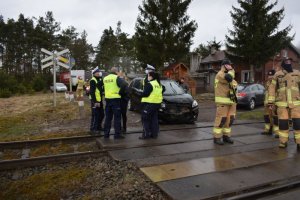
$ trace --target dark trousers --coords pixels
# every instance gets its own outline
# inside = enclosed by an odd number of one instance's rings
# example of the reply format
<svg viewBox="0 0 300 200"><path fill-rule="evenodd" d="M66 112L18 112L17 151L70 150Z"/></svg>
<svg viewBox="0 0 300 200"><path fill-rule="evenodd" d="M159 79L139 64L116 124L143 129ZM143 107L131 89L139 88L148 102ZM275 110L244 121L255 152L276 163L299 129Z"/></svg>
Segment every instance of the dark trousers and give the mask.
<svg viewBox="0 0 300 200"><path fill-rule="evenodd" d="M103 103L101 101L100 106L101 107L94 107L94 103L92 101L91 103L91 107L92 115L91 120L90 131L100 131L102 128L102 124L104 117Z"/></svg>
<svg viewBox="0 0 300 200"><path fill-rule="evenodd" d="M148 137L157 137L159 132L158 112L158 111L160 107L160 104L144 103L142 113L142 120L144 131L143 136L147 138Z"/></svg>
<svg viewBox="0 0 300 200"><path fill-rule="evenodd" d="M122 124L122 128L125 132L127 129L127 115L128 101L127 99L121 98L121 110Z"/></svg>
<svg viewBox="0 0 300 200"><path fill-rule="evenodd" d="M106 99L105 114L104 134L105 137L109 137L111 126L112 119L114 118L114 125L115 133L115 137L117 137L120 135L121 131L121 112L120 103L120 99Z"/></svg>

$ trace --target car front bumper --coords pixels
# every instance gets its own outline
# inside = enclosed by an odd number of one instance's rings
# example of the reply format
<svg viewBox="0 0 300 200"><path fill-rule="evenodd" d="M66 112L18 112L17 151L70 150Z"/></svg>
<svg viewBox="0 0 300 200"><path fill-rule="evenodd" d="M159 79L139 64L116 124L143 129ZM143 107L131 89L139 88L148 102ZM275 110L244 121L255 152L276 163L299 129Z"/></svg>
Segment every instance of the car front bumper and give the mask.
<svg viewBox="0 0 300 200"><path fill-rule="evenodd" d="M188 111L185 109L171 110L160 108L159 111L159 119L163 121L170 122L192 122L197 120L199 111L198 112L198 107L194 107L196 108L193 108Z"/></svg>

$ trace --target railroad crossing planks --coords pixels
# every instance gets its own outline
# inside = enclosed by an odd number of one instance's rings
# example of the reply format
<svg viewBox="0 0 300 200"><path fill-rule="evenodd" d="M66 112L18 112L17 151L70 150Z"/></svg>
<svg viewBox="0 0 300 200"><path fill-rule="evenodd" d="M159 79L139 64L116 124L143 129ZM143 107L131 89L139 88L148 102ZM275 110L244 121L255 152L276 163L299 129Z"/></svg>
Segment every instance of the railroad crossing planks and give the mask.
<svg viewBox="0 0 300 200"><path fill-rule="evenodd" d="M217 146L213 144L212 140L211 127L196 128L192 128L181 130L163 131L157 140L138 140L138 134L128 134L124 140L98 140L99 144L105 149L110 149L109 153L114 159L132 162L135 162L145 174L173 199L196 199L219 198L227 197L233 194L239 194L246 190L267 185L271 185L275 182L300 176L300 158L296 152L296 147L291 140L287 150L283 149L278 149L278 140L270 136L259 135L263 127L261 123L238 125L233 126L233 138L236 144L232 145Z"/></svg>

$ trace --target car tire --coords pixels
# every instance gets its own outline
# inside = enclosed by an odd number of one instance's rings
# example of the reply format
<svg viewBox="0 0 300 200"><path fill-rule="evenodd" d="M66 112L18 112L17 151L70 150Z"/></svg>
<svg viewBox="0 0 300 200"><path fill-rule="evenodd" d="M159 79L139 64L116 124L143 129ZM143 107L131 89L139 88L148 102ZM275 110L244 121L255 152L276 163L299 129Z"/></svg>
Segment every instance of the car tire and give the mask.
<svg viewBox="0 0 300 200"><path fill-rule="evenodd" d="M248 106L248 109L251 110L255 109L256 105L255 99L251 98L253 99L250 99Z"/></svg>
<svg viewBox="0 0 300 200"><path fill-rule="evenodd" d="M132 106L131 101L129 98L128 105L128 110L130 111L134 111L134 110Z"/></svg>
<svg viewBox="0 0 300 200"><path fill-rule="evenodd" d="M195 124L195 121L194 120L191 120L187 121L187 124Z"/></svg>

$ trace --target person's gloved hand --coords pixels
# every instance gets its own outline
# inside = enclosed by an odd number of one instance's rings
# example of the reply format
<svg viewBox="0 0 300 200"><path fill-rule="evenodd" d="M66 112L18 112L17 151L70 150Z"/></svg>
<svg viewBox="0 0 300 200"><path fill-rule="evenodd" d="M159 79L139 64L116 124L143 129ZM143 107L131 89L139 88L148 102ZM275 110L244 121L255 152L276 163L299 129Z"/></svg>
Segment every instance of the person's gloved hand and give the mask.
<svg viewBox="0 0 300 200"><path fill-rule="evenodd" d="M225 80L230 83L231 81L232 83L233 79L231 75L227 73L225 75Z"/></svg>

